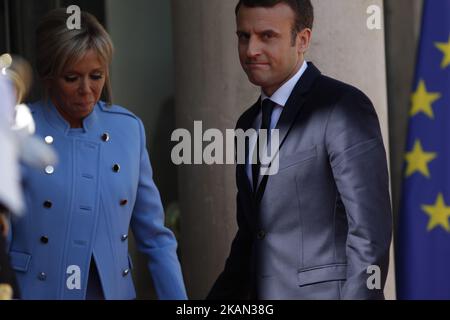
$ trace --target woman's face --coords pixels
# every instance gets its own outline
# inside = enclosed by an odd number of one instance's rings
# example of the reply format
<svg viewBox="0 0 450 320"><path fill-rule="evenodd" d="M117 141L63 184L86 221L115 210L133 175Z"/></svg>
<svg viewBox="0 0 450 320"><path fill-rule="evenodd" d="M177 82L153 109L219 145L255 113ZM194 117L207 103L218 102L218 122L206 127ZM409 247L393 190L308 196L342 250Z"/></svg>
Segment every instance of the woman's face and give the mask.
<svg viewBox="0 0 450 320"><path fill-rule="evenodd" d="M72 128L82 127L82 120L91 113L95 105L99 101L104 86L107 69L101 62L97 54L94 50L89 50L79 61L71 65L66 66L61 75L51 82L50 97L60 113L69 123Z"/></svg>

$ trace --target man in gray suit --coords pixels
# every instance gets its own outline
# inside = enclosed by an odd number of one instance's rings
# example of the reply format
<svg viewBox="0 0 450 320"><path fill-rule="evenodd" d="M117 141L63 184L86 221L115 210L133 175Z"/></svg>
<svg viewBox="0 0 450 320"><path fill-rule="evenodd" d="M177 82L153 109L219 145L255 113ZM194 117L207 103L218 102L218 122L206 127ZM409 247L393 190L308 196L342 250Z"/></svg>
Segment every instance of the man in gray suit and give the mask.
<svg viewBox="0 0 450 320"><path fill-rule="evenodd" d="M386 156L377 116L371 101L358 89L325 76L311 63L305 62L304 55L310 44L313 22L313 8L310 0L240 0L236 9L238 44L241 64L250 81L261 88L261 98L239 118L237 129L278 129L280 138L279 171L274 175L261 175L260 165L251 165L248 156L246 165L237 165L237 210L238 230L224 269L209 294L210 299L382 299L388 268L392 224ZM246 151L247 156L255 152L250 142Z"/></svg>

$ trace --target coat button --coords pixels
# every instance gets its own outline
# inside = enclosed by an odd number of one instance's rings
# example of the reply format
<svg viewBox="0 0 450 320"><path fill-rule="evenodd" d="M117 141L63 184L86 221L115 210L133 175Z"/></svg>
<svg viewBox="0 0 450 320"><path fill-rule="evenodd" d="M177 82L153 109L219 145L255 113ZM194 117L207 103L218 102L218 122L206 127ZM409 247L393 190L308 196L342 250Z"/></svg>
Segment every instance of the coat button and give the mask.
<svg viewBox="0 0 450 320"><path fill-rule="evenodd" d="M52 206L52 202L48 200L44 202L43 205L45 208L50 209Z"/></svg>
<svg viewBox="0 0 450 320"><path fill-rule="evenodd" d="M54 140L55 139L51 136L46 136L44 139L45 143L48 145L49 145L53 144Z"/></svg>
<svg viewBox="0 0 450 320"><path fill-rule="evenodd" d="M266 232L262 230L258 232L257 237L259 240L263 240L265 238L266 234Z"/></svg>
<svg viewBox="0 0 450 320"><path fill-rule="evenodd" d="M40 272L38 276L38 279L42 281L45 281L47 277L46 273L44 272Z"/></svg>
<svg viewBox="0 0 450 320"><path fill-rule="evenodd" d="M122 235L121 238L122 242L124 242L128 239L128 235L126 234Z"/></svg>
<svg viewBox="0 0 450 320"><path fill-rule="evenodd" d="M105 142L108 142L110 139L110 135L108 133L104 133L102 136L102 140Z"/></svg>
<svg viewBox="0 0 450 320"><path fill-rule="evenodd" d="M124 199L120 201L120 205L123 206L127 205L128 204L128 200Z"/></svg>
<svg viewBox="0 0 450 320"><path fill-rule="evenodd" d="M120 170L120 165L118 164L114 164L113 169L114 172L118 173Z"/></svg>
<svg viewBox="0 0 450 320"><path fill-rule="evenodd" d="M40 239L41 243L46 244L49 242L49 238L46 236L42 236Z"/></svg>
<svg viewBox="0 0 450 320"><path fill-rule="evenodd" d="M130 273L130 270L129 269L125 269L122 274L124 278L126 276Z"/></svg>
<svg viewBox="0 0 450 320"><path fill-rule="evenodd" d="M53 174L54 172L54 167L49 165L49 167L48 165L45 169L45 173L49 175Z"/></svg>

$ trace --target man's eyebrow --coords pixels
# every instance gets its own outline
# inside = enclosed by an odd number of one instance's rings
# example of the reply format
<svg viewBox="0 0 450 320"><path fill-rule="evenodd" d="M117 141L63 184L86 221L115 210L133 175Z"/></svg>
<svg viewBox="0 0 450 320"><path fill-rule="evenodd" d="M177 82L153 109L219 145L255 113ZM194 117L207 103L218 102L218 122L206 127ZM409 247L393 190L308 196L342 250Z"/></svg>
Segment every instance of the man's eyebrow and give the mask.
<svg viewBox="0 0 450 320"><path fill-rule="evenodd" d="M270 34L277 35L281 34L281 33L273 29L267 29L263 30L254 32L259 35L266 34ZM250 33L245 31L239 30L237 30L236 33L238 35L249 35Z"/></svg>
<svg viewBox="0 0 450 320"><path fill-rule="evenodd" d="M265 29L267 30L257 31L255 32L258 34L272 34L277 35L281 33L273 29Z"/></svg>

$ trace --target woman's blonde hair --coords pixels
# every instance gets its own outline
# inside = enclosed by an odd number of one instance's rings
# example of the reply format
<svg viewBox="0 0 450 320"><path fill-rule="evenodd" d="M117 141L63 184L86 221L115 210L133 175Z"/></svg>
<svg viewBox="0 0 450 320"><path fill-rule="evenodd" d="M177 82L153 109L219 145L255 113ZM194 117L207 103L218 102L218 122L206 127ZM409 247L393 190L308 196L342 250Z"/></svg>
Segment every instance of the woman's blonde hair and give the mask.
<svg viewBox="0 0 450 320"><path fill-rule="evenodd" d="M63 7L51 11L42 19L37 28L36 38L37 42L37 71L39 76L44 83L61 76L66 66L75 63L85 55L90 50L94 50L97 54L102 64L106 67L105 84L102 94L102 98L110 105L112 102L112 95L109 72L109 67L112 60L113 50L113 44L111 38L104 28L93 15L86 12L81 12L81 29L69 29L67 25L67 21L70 16ZM45 93L47 98L49 94L49 87L46 85Z"/></svg>

